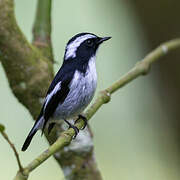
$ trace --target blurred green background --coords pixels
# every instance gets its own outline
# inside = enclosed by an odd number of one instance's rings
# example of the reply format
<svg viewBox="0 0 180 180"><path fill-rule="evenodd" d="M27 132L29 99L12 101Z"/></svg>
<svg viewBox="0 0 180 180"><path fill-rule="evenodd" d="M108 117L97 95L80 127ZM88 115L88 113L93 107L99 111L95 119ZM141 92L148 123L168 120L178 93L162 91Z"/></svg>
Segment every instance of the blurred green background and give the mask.
<svg viewBox="0 0 180 180"><path fill-rule="evenodd" d="M180 75L178 66L179 62L180 53L171 53L168 57L153 65L151 73L148 76L139 78L126 86L113 95L110 103L102 107L91 120L90 124L94 133L94 141L96 158L99 167L105 180L172 180L179 180L180 176L179 119L180 115L179 108L179 79ZM77 1L53 0L53 6L52 17L53 29L52 36L55 58L58 63L54 65L56 72L61 64L66 42L75 34L81 32L92 32L101 36L112 36L113 38L102 46L99 51L97 58L98 84L98 90L102 89L108 86L131 68L138 61L142 59L145 55L162 42L179 36L180 25L178 16L179 12L180 2L176 0L145 1L141 0L134 1L128 0L101 0L97 1L93 0L75 0ZM23 165L25 165L37 156L41 152L48 147L46 140L40 136L40 132L36 135L32 144L28 151L24 153L20 151L22 145L26 136L33 124L30 114L17 100L12 94L3 70L0 65L0 72L1 76L0 85L0 122L6 126L7 133L19 151ZM32 38L31 31L35 14L37 0L26 1L22 0L15 0L15 10L18 24L30 42ZM0 179L11 179L15 176L17 169L16 161L12 151L9 146L1 136L0 139ZM46 180L50 179L57 180L63 179L63 175L53 158L50 158L33 172L30 176L29 180Z"/></svg>

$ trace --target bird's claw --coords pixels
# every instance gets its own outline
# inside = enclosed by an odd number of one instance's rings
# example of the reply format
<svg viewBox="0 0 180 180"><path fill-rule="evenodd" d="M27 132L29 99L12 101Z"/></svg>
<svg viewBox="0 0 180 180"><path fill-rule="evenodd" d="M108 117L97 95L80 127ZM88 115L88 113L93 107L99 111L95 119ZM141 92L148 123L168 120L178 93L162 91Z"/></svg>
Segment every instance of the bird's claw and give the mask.
<svg viewBox="0 0 180 180"><path fill-rule="evenodd" d="M75 135L71 138L75 139L79 132L79 130L76 126L72 125L70 125L69 128L73 128L75 132Z"/></svg>
<svg viewBox="0 0 180 180"><path fill-rule="evenodd" d="M69 128L71 128L75 131L75 135L71 138L75 139L79 132L79 129L75 126L71 124L71 123L66 120L63 120L68 124Z"/></svg>
<svg viewBox="0 0 180 180"><path fill-rule="evenodd" d="M87 125L87 118L81 114L79 114L77 120L76 118L75 125L79 119L82 119L84 121L84 125L81 129L81 130L85 129L85 128Z"/></svg>

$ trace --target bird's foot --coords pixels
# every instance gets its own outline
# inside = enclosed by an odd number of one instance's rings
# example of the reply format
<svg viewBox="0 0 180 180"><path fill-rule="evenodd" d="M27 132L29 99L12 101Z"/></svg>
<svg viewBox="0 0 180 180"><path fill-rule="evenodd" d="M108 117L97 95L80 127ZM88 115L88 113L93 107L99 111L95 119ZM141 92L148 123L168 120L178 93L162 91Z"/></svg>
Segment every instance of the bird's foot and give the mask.
<svg viewBox="0 0 180 180"><path fill-rule="evenodd" d="M69 128L73 128L75 132L75 136L74 134L73 138L74 140L79 132L79 129L75 126L71 124L71 123L64 119L64 121L68 124Z"/></svg>
<svg viewBox="0 0 180 180"><path fill-rule="evenodd" d="M79 113L77 120L76 118L75 125L77 123L79 119L82 119L84 122L84 126L80 129L82 130L86 128L84 127L86 127L88 123L87 124L87 119L84 115L80 114Z"/></svg>
<svg viewBox="0 0 180 180"><path fill-rule="evenodd" d="M57 123L50 123L48 127L48 136L55 125Z"/></svg>

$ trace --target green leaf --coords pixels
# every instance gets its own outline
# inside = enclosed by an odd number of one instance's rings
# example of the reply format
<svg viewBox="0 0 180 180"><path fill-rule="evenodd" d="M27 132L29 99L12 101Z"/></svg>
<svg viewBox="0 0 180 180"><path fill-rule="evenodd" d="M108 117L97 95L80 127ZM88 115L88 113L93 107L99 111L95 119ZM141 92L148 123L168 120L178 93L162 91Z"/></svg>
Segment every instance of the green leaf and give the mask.
<svg viewBox="0 0 180 180"><path fill-rule="evenodd" d="M0 125L0 132L3 132L5 130L5 126L1 124Z"/></svg>

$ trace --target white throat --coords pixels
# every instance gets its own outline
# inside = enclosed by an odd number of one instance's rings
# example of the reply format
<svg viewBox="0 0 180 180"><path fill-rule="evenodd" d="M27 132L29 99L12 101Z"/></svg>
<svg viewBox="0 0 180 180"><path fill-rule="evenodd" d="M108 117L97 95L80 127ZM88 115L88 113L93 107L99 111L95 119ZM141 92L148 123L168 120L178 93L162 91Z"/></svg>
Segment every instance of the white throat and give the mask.
<svg viewBox="0 0 180 180"><path fill-rule="evenodd" d="M92 58L89 60L87 69L86 73L87 77L88 75L92 77L91 78L94 80L92 81L97 81L97 77L96 66L96 56L92 56L94 57L90 57Z"/></svg>

